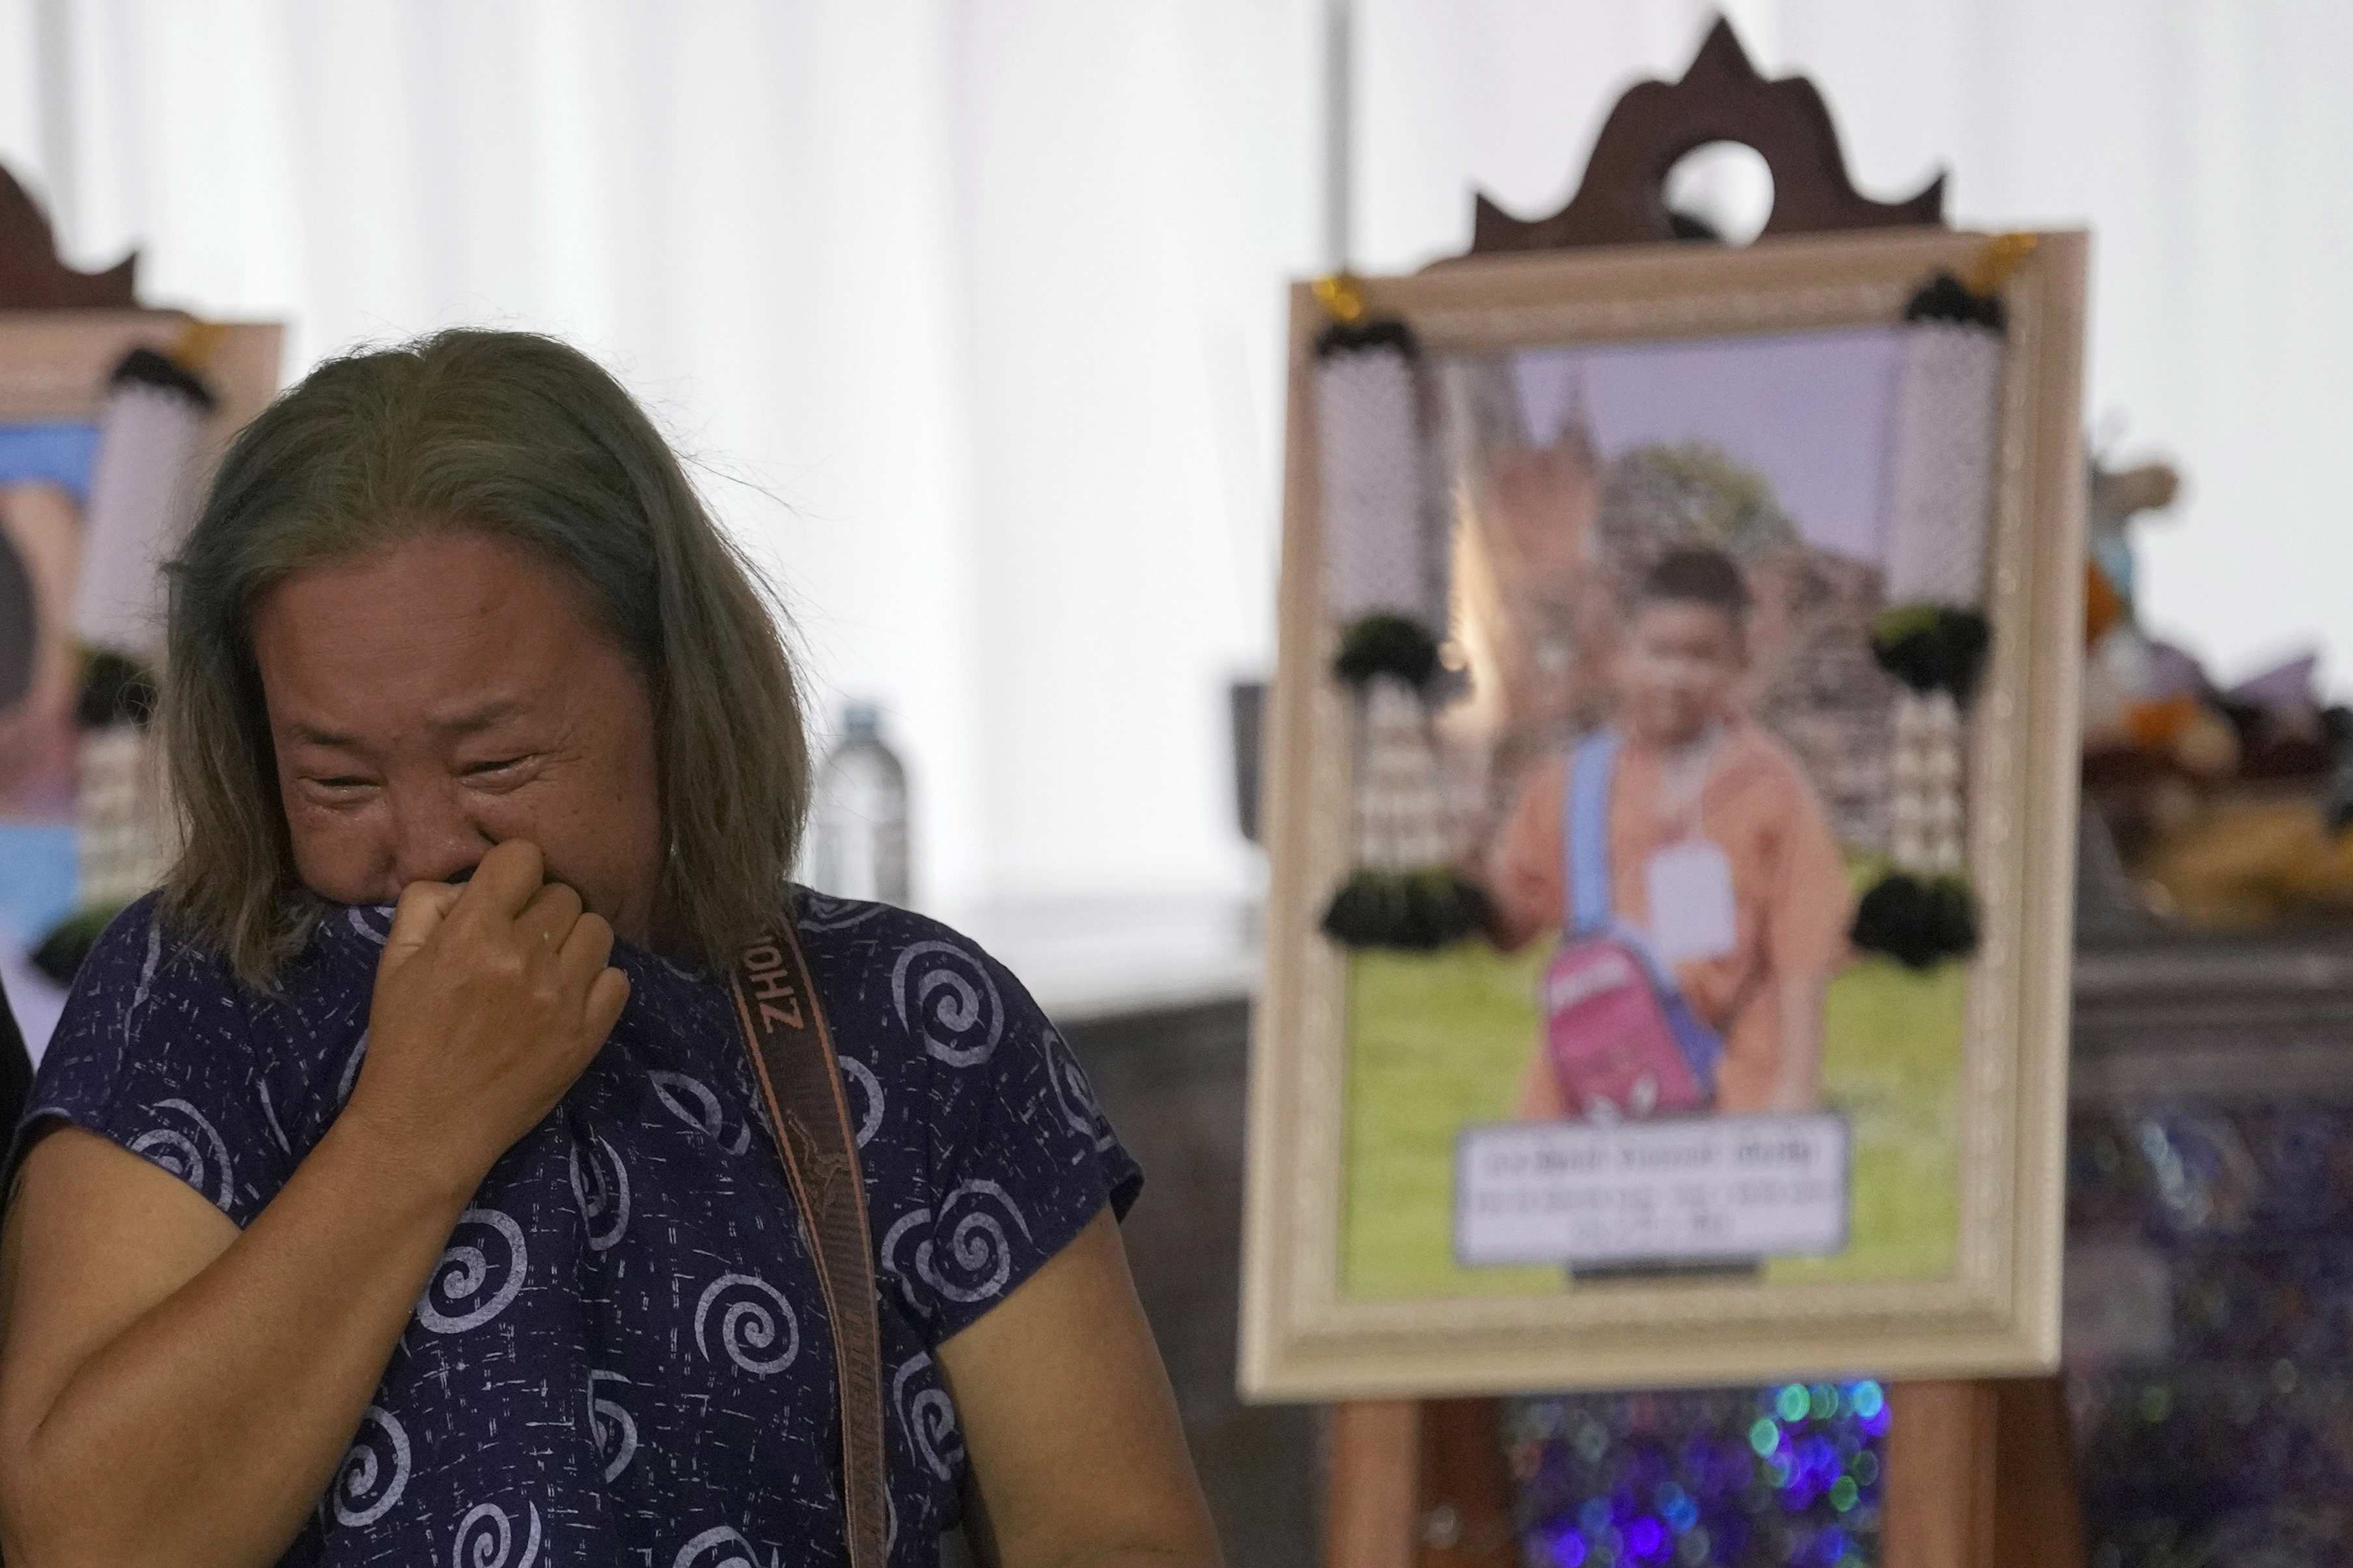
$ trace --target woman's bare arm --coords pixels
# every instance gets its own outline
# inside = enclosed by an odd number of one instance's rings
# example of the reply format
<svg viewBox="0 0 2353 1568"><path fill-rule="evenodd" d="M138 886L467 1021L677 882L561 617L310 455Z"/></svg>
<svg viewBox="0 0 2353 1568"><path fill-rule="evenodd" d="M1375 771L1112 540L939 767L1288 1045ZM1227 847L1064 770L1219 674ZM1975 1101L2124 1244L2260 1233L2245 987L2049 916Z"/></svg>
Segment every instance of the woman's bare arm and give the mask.
<svg viewBox="0 0 2353 1568"><path fill-rule="evenodd" d="M0 1254L0 1541L16 1568L229 1568L279 1558L333 1471L465 1203L501 1152L541 1120L594 1055L626 1003L627 979L606 966L612 932L566 889L542 885L539 852L516 842L493 849L464 889L420 883L405 895L385 947L371 1013L371 1047L351 1103L267 1208L242 1233L200 1196L142 1160L79 1129L55 1131L30 1153Z"/></svg>
<svg viewBox="0 0 2353 1568"><path fill-rule="evenodd" d="M988 1560L1010 1568L1214 1568L1221 1561L1160 1358L1135 1296L1116 1225L1107 1210L1003 1302L942 1346L938 1356L963 1426L979 1506L966 1525Z"/></svg>
<svg viewBox="0 0 2353 1568"><path fill-rule="evenodd" d="M7 1562L31 1568L59 1564L262 1564L280 1556L334 1471L469 1194L452 1181L427 1181L358 1121L335 1126L246 1232L175 1178L92 1133L63 1127L28 1156L0 1262L0 1521Z"/></svg>

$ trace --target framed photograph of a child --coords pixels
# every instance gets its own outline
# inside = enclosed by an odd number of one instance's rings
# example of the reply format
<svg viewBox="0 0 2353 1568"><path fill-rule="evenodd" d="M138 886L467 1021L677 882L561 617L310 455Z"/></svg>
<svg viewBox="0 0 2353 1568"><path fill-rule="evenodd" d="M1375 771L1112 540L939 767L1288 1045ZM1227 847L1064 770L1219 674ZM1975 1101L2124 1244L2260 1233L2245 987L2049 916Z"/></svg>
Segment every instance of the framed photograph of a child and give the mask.
<svg viewBox="0 0 2353 1568"><path fill-rule="evenodd" d="M2083 557L2080 409L2085 237L1930 231L1470 259L1409 276L1295 289L1279 667L1267 730L1268 973L1254 1024L1242 1385L1266 1399L1688 1384L1851 1372L1901 1377L2027 1373L2055 1365Z"/></svg>

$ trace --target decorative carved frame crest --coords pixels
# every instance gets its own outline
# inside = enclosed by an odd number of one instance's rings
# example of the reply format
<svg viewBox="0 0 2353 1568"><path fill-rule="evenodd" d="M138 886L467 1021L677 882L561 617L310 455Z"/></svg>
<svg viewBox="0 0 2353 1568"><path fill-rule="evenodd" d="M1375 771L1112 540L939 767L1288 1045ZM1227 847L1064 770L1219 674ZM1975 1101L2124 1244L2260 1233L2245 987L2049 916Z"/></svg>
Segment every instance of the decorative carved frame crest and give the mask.
<svg viewBox="0 0 2353 1568"><path fill-rule="evenodd" d="M0 168L0 310L137 308L135 282L136 253L103 272L84 273L69 267L57 255L52 229L45 215L13 176Z"/></svg>
<svg viewBox="0 0 2353 1568"><path fill-rule="evenodd" d="M1943 174L1907 200L1885 204L1861 195L1852 185L1837 132L1820 91L1804 77L1767 80L1749 60L1729 22L1719 17L1684 76L1672 85L1651 79L1632 86L1616 103L1597 138L1581 184L1568 203L1546 218L1525 220L1511 216L1482 192L1475 196L1472 256L1675 240L1662 189L1672 168L1685 154L1712 142L1732 142L1750 146L1763 157L1774 179L1774 204L1761 237L1943 224Z"/></svg>

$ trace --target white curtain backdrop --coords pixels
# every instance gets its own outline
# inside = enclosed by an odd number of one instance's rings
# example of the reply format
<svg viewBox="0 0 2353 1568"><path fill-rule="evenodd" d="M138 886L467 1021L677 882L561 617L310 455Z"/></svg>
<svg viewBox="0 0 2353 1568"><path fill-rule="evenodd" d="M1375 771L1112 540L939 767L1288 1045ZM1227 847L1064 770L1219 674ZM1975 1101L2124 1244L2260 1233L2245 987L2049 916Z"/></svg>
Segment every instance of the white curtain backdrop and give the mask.
<svg viewBox="0 0 2353 1568"><path fill-rule="evenodd" d="M0 0L0 159L52 203L70 256L88 268L137 247L148 299L292 325L289 376L343 347L466 321L556 331L613 365L697 459L721 512L786 584L823 700L879 699L916 787L920 890L934 905L1077 893L1242 892L1259 871L1233 828L1223 684L1270 662L1280 447L1282 282L1320 266L1320 0ZM1751 0L1728 6L1762 66L1812 74L1840 119L1860 184L1884 198L1948 167L1953 216L1993 226L2086 223L2098 233L2092 424L2124 454L2170 453L2192 481L2179 516L2151 535L2144 574L2153 616L2237 674L2302 637L2353 647L2353 546L2337 463L2353 299L2334 275L2353 235L2336 166L2353 151L2353 11L2330 0ZM1694 0L1360 0L1356 199L1360 269L1407 268L1465 243L1472 186L1529 214L1557 205L1610 99L1634 75L1679 73L1705 22Z"/></svg>

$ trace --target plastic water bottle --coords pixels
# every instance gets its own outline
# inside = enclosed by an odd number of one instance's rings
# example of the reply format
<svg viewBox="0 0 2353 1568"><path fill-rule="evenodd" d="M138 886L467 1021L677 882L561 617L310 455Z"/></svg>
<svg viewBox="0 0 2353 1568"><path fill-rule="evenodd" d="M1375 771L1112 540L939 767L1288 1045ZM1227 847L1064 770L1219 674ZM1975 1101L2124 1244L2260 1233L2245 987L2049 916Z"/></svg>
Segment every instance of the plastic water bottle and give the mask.
<svg viewBox="0 0 2353 1568"><path fill-rule="evenodd" d="M839 897L903 905L909 900L908 795L903 765L881 738L879 710L871 702L854 702L844 707L842 742L824 759L813 793L806 881L818 890Z"/></svg>

